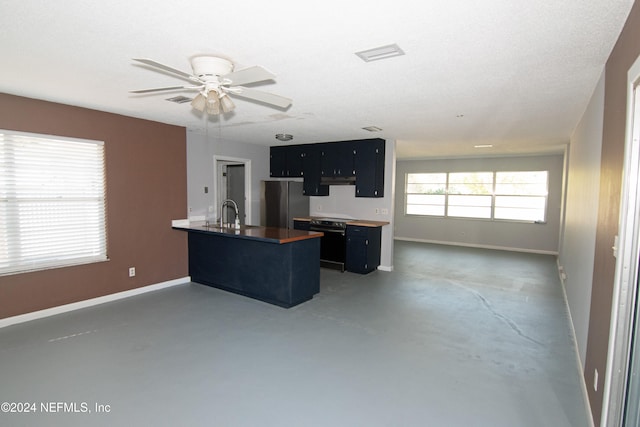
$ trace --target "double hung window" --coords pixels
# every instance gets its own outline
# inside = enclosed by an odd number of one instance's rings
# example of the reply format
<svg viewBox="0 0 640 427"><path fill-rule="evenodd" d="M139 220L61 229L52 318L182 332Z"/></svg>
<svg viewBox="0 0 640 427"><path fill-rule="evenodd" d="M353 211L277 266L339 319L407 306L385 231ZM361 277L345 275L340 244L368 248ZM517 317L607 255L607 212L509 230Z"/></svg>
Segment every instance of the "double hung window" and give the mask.
<svg viewBox="0 0 640 427"><path fill-rule="evenodd" d="M13 131L0 130L0 275L106 260L105 181L104 146L103 142L22 133Z"/></svg>
<svg viewBox="0 0 640 427"><path fill-rule="evenodd" d="M545 222L548 191L548 171L489 171L487 172L449 172L427 173L408 173L406 177L405 196L405 214L410 215L509 220L535 222Z"/></svg>

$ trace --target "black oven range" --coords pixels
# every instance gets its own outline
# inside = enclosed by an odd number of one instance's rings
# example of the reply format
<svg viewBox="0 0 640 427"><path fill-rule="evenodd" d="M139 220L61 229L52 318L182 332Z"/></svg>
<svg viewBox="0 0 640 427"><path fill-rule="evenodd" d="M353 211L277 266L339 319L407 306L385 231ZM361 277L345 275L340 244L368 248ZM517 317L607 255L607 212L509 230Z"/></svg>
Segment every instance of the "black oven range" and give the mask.
<svg viewBox="0 0 640 427"><path fill-rule="evenodd" d="M346 226L348 220L341 218L313 218L310 222L309 230L323 232L324 236L321 238L320 261L321 267L332 268L344 272L345 270L346 248Z"/></svg>

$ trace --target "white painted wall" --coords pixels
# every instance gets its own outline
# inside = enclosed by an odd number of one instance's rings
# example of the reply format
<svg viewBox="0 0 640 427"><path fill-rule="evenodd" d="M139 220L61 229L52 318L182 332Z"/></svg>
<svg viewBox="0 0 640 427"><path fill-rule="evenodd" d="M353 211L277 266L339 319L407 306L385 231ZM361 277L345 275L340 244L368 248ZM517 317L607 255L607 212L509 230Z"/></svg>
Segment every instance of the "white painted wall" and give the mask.
<svg viewBox="0 0 640 427"><path fill-rule="evenodd" d="M189 216L217 216L218 210L214 177L214 157L229 158L237 160L242 159L250 160L251 166L249 173L250 177L250 196L245 202L251 211L245 222L250 225L258 225L260 221L260 181L269 178L269 147L259 145L220 140L210 136L207 141L207 136L187 131L187 176ZM209 206L214 207L214 212L209 213ZM204 192L205 185L209 190L208 194Z"/></svg>
<svg viewBox="0 0 640 427"><path fill-rule="evenodd" d="M566 276L564 286L575 332L579 355L584 369L588 332L593 274L599 198L600 171L604 108L604 73L597 85L587 108L571 138L569 149L566 209L563 241L558 263L564 269Z"/></svg>
<svg viewBox="0 0 640 427"><path fill-rule="evenodd" d="M411 160L398 161L396 169L395 232L395 237L399 239L482 247L554 254L558 254L562 192L563 154L556 155L489 158L474 158ZM405 197L404 193L406 174L424 172L440 172L505 171L508 170L549 170L549 187L547 224L536 224L532 223L418 216L408 216L404 214Z"/></svg>
<svg viewBox="0 0 640 427"><path fill-rule="evenodd" d="M395 148L395 141L387 140L385 146L385 167L384 198L355 198L355 186L331 186L329 196L317 197L310 197L310 215L317 216L338 217L379 221L386 221L391 224L382 227L381 258L380 270L393 271L393 241L395 185L395 167L396 163ZM382 209L386 209L387 214L382 214ZM376 214L376 208L380 213Z"/></svg>

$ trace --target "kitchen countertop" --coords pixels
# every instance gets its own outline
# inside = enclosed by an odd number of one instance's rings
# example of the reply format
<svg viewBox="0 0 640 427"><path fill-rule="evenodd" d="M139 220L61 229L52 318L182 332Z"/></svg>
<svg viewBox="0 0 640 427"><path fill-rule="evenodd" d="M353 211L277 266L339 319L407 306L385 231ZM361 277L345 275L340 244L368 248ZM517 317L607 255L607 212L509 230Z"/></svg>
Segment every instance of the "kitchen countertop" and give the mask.
<svg viewBox="0 0 640 427"><path fill-rule="evenodd" d="M173 226L174 229L192 232L199 232L209 234L214 234L226 237L244 239L250 239L279 244L284 244L309 239L322 237L323 233L319 232L308 231L270 227L254 226L243 226L239 229L224 227L217 225L208 225L204 222L192 222L188 225Z"/></svg>
<svg viewBox="0 0 640 427"><path fill-rule="evenodd" d="M386 221L373 221L369 220L351 219L344 219L347 225L361 226L372 227L379 227L390 224ZM296 217L292 219L302 221L310 221L316 218L324 218L322 217L317 217L314 216L310 217Z"/></svg>

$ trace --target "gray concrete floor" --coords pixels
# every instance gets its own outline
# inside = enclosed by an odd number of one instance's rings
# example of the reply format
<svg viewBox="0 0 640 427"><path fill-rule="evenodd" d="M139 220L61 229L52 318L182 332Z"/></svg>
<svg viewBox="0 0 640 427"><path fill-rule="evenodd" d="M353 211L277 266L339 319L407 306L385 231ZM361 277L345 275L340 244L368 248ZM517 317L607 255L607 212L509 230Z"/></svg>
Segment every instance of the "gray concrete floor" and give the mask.
<svg viewBox="0 0 640 427"><path fill-rule="evenodd" d="M377 271L365 276L322 269L320 293L313 300L288 310L197 284L187 284L107 304L0 329L0 402L36 403L37 414L0 414L0 425L57 426L91 425L164 426L489 426L494 427L589 426L576 355L554 257L403 242L396 242L395 272ZM58 402L80 413L42 413L42 404L64 412Z"/></svg>

